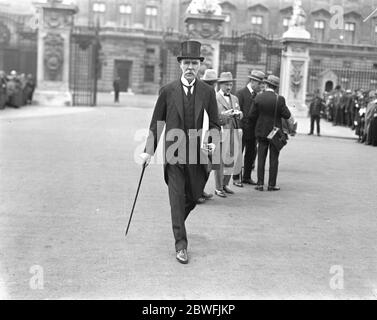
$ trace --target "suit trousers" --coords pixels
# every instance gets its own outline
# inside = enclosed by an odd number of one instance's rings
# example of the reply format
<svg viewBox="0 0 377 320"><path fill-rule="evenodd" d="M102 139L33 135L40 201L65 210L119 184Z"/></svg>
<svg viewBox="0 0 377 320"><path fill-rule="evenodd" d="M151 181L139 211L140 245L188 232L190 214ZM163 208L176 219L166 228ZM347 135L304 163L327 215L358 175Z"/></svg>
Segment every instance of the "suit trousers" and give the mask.
<svg viewBox="0 0 377 320"><path fill-rule="evenodd" d="M244 167L243 180L246 179L251 179L251 175L253 167L257 154L257 142L255 138L245 138L243 135L242 142L242 152L244 152ZM233 178L235 180L239 180L239 175L234 175Z"/></svg>
<svg viewBox="0 0 377 320"><path fill-rule="evenodd" d="M269 149L270 153L269 156L270 156L269 179L268 186L276 186L277 176L278 172L279 158L279 151L265 138L258 138L258 170L257 168L258 174L258 185L264 185L265 167L266 160Z"/></svg>
<svg viewBox="0 0 377 320"><path fill-rule="evenodd" d="M168 177L168 189L171 211L172 227L175 240L175 247L176 251L187 249L188 242L186 233L185 222L189 214L196 206L196 202L193 198L190 185L190 176L188 170L188 165L177 164L173 165L168 164L166 169Z"/></svg>
<svg viewBox="0 0 377 320"><path fill-rule="evenodd" d="M215 181L216 189L219 190L223 190L223 187L228 185L230 181L231 175L224 175L224 170L223 151L223 144L224 143L220 142L220 151L219 149L220 154L220 158L219 169L215 170L213 170L214 172Z"/></svg>
<svg viewBox="0 0 377 320"><path fill-rule="evenodd" d="M311 118L311 122L310 133L313 134L314 132L314 123L316 123L317 130L317 134L320 134L320 116L318 115L312 115Z"/></svg>

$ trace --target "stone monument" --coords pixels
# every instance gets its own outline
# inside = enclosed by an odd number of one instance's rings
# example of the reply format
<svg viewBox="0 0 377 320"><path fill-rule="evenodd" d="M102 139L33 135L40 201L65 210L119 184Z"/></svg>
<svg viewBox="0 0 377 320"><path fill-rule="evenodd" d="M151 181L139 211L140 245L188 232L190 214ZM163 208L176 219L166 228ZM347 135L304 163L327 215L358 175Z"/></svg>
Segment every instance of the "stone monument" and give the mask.
<svg viewBox="0 0 377 320"><path fill-rule="evenodd" d="M73 15L77 12L77 8L72 1L54 0L48 0L46 1L34 2L39 14L38 44L37 77L37 87L34 95L37 103L41 105L54 106L72 105L72 97L69 90L70 45L70 36L73 23Z"/></svg>
<svg viewBox="0 0 377 320"><path fill-rule="evenodd" d="M306 112L307 108L305 101L306 96L309 62L310 58L309 53L309 45L311 42L311 34L305 29L306 15L302 7L301 0L295 0L293 10L293 14L290 21L288 30L283 35L282 40L284 48L282 54L280 78L281 79L280 94L286 98L286 102L293 112L294 113Z"/></svg>
<svg viewBox="0 0 377 320"><path fill-rule="evenodd" d="M220 57L220 38L223 34L223 26L226 16L222 15L222 10L217 0L192 0L186 12L185 20L188 36L190 40L196 40L202 43L202 54L205 58L204 64L206 68L211 68L219 71Z"/></svg>

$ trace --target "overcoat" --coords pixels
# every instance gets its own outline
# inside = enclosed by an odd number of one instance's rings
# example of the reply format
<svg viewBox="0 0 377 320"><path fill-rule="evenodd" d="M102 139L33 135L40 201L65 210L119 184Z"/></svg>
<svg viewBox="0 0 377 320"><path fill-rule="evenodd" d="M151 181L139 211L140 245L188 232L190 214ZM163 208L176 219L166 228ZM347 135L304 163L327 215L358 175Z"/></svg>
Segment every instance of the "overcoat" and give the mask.
<svg viewBox="0 0 377 320"><path fill-rule="evenodd" d="M257 120L255 131L255 136L258 138L266 138L272 130L274 125L275 110L275 106L277 106L276 122L275 126L282 129L282 118L287 119L291 118L291 114L286 104L285 99L282 95L277 97L277 94L271 91L267 90L256 97L253 105L248 116L252 121Z"/></svg>
<svg viewBox="0 0 377 320"><path fill-rule="evenodd" d="M186 139L172 139L176 132L185 132L184 106L183 97L184 93L181 81L177 80L161 88L160 93L155 106L149 130L145 151L149 154L153 155L156 150L160 137L165 126L164 143L164 174L165 182L168 184L167 166L175 162L182 164L186 163L186 154L182 152L171 153L170 150L180 150L185 149L187 153L190 151L186 144ZM219 131L220 127L218 118L216 98L213 88L197 78L194 91L195 99L195 110L194 115L195 125L194 129L201 130L203 125L204 111L208 114L209 125L209 129ZM190 189L194 199L198 199L202 194L203 190L208 179L208 165L200 163L187 165ZM200 155L200 142L197 145L197 151ZM216 140L212 143L219 144Z"/></svg>
<svg viewBox="0 0 377 320"><path fill-rule="evenodd" d="M236 95L238 98L240 106L240 108L244 115L243 119L241 121L241 127L243 130L243 135L246 140L250 140L255 139L255 127L256 121L252 121L247 117L245 116L248 114L256 96L256 95L253 91L253 95L250 91L247 86L237 92Z"/></svg>
<svg viewBox="0 0 377 320"><path fill-rule="evenodd" d="M224 174L230 175L231 174L238 174L242 167L242 130L240 127L240 120L233 118L229 118L222 115L223 112L227 111L232 109L240 111L240 107L238 99L235 95L230 94L230 105L219 91L216 96L217 100L220 123L222 127L222 155L224 162Z"/></svg>

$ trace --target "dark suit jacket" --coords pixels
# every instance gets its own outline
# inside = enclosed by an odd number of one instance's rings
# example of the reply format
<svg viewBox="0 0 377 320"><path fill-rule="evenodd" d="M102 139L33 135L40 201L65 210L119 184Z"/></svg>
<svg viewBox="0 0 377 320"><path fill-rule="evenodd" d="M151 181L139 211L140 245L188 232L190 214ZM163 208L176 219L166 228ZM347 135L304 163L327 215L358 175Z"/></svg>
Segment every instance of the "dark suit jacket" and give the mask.
<svg viewBox="0 0 377 320"><path fill-rule="evenodd" d="M168 182L166 171L166 163L170 163L175 155L169 152L169 148L174 149L187 148L183 140L181 143L167 139L167 135L173 129L181 129L184 133L184 118L183 91L181 81L177 80L167 85L162 88L155 106L150 126L150 132L147 141L145 151L149 154L153 155L156 149L164 127L165 125L165 134L164 138L165 148L165 180L167 184ZM209 120L209 129L213 129L220 130L215 92L212 88L197 78L195 89L195 127L197 130L201 129L203 124L204 110L206 110ZM201 195L208 177L207 165L200 165L188 166L190 170L196 171L190 175L197 177L191 184L191 189L195 199ZM180 152L178 152L179 158L178 162L185 161L185 157L182 158ZM218 146L218 141L213 141Z"/></svg>
<svg viewBox="0 0 377 320"><path fill-rule="evenodd" d="M246 116L249 114L250 110L255 98L250 92L250 90L246 87L243 88L236 93L236 95L238 98L240 106L240 108L244 115L244 117L241 121L241 127L243 130L243 137L246 139L255 139L255 129L256 121L250 121L252 120Z"/></svg>
<svg viewBox="0 0 377 320"><path fill-rule="evenodd" d="M252 121L257 120L255 131L256 138L266 138L273 129L274 121L275 110L276 100L277 95L271 91L265 91L257 96L252 107L248 116ZM277 107L277 113L276 122L275 126L282 129L282 118L287 119L291 118L291 114L285 102L285 98L282 96L278 96Z"/></svg>

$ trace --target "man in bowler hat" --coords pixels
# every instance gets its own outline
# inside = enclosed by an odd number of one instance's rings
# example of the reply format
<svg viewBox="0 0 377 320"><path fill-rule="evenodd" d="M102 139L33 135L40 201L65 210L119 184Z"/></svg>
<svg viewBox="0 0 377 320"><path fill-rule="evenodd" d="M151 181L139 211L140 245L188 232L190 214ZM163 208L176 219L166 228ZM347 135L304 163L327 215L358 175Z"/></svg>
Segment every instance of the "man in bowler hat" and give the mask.
<svg viewBox="0 0 377 320"><path fill-rule="evenodd" d="M150 126L150 130L146 145L145 151L141 156L144 164L148 164L156 149L163 128L165 125L164 150L165 157L164 172L164 177L168 187L173 232L175 239L176 260L183 264L188 264L187 248L188 244L185 222L189 214L195 207L198 199L202 196L205 185L208 179L208 164L203 164L198 158L201 152L200 144L196 143L199 136L192 133L203 128L203 119L208 119L209 129L218 133L220 128L218 119L216 98L214 90L197 78L200 64L204 59L200 54L201 43L196 41L186 41L181 44L181 55L177 57L182 73L181 78L161 88L154 110ZM183 137L179 137L179 133L183 133ZM217 143L216 139L212 142ZM173 133L173 140L171 134Z"/></svg>
<svg viewBox="0 0 377 320"><path fill-rule="evenodd" d="M238 98L241 110L245 116L241 121L241 127L243 131L242 142L242 151L245 151L244 158L244 171L242 181L243 184L257 185L251 178L252 169L257 155L257 143L255 135L255 129L256 121L252 121L247 117L256 96L261 91L263 82L265 78L265 74L261 71L256 70L252 70L248 77L249 81L247 85L235 94ZM234 175L232 180L239 181L239 175Z"/></svg>
<svg viewBox="0 0 377 320"><path fill-rule="evenodd" d="M279 152L269 141L267 137L274 127L275 111L277 107L276 116L276 121L275 126L282 129L282 118L287 119L291 118L291 113L286 105L285 98L277 94L276 91L279 87L280 79L274 75L270 75L265 81L266 87L265 91L257 96L250 112L249 117L251 121L256 121L255 134L258 141L258 180L256 190L263 191L264 189L265 164L268 152L270 152L270 165L269 176L268 191L277 191L281 189L276 185L279 161Z"/></svg>

